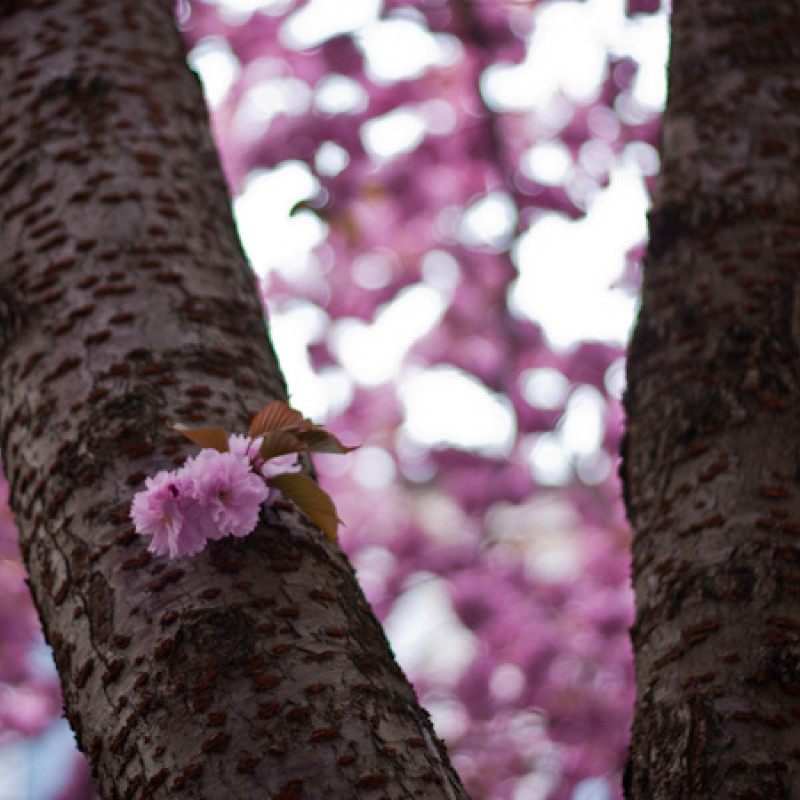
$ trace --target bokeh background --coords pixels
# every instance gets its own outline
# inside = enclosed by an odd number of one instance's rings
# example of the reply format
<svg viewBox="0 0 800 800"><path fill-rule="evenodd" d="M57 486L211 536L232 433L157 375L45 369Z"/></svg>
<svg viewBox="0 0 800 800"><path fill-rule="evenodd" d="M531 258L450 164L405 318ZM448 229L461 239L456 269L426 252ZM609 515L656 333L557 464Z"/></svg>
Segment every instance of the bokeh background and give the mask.
<svg viewBox="0 0 800 800"><path fill-rule="evenodd" d="M192 65L203 81L243 243L262 284L271 331L295 406L361 449L346 457L319 457L318 468L346 523L340 538L404 668L413 680L474 800L610 800L619 798L634 692L628 628L632 620L627 529L616 475L624 378L623 348L633 321L648 207L658 164L656 138L667 85L668 11L659 0L180 0L176 6ZM0 800L87 800L93 796L60 712L57 680L24 585L13 521L0 497Z"/></svg>

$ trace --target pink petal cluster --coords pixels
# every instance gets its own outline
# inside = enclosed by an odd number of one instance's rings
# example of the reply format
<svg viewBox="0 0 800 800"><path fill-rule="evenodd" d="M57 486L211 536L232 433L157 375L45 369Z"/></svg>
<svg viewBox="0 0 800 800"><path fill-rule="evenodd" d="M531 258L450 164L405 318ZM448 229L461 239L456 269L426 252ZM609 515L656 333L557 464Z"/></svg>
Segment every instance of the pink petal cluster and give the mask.
<svg viewBox="0 0 800 800"><path fill-rule="evenodd" d="M263 441L263 437L257 437L255 440L243 434L230 434L228 440L229 452L240 458L248 460L257 470L262 462L259 453Z"/></svg>
<svg viewBox="0 0 800 800"><path fill-rule="evenodd" d="M137 534L153 536L148 550L160 555L168 553L171 558L199 553L210 539L219 539L229 535L244 536L250 533L257 523L261 505L270 498L270 490L254 468L260 442L232 436L229 453L205 448L177 471L162 471L146 480L146 489L134 495L130 513Z"/></svg>

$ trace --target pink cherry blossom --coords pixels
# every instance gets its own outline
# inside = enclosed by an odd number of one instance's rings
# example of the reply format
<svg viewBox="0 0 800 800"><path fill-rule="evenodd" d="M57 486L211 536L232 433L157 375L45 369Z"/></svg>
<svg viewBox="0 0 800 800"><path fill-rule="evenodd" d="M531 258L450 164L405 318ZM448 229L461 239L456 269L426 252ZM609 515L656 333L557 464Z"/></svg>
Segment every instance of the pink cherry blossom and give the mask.
<svg viewBox="0 0 800 800"><path fill-rule="evenodd" d="M228 441L229 452L239 458L255 465L260 461L259 452L263 441L263 437L258 437L254 439L242 434L230 434Z"/></svg>
<svg viewBox="0 0 800 800"><path fill-rule="evenodd" d="M290 453L275 457L266 461L259 467L259 471L265 478L269 478L279 474L289 473L298 471L300 467L297 453Z"/></svg>
<svg viewBox="0 0 800 800"><path fill-rule="evenodd" d="M270 498L270 491L260 476L251 471L250 452L257 453L260 441L251 442L244 437L236 437L235 452L222 453L212 449L204 449L176 472L162 471L146 481L146 489L136 494L131 507L131 516L137 533L154 537L148 549L158 554L169 554L171 558L201 552L209 539L220 539L227 535L244 536L250 533L257 523L261 504Z"/></svg>
<svg viewBox="0 0 800 800"><path fill-rule="evenodd" d="M137 533L153 537L148 549L159 555L169 553L170 557L193 554L203 549L214 527L203 523L207 515L199 513L190 495L191 485L181 473L163 471L147 479L145 490L136 494L131 507L131 516Z"/></svg>
<svg viewBox="0 0 800 800"><path fill-rule="evenodd" d="M260 477L251 471L249 461L232 452L223 453L209 449L205 449L188 461L181 471L182 476L191 483L190 494L196 507L205 511L216 525L216 533L207 538L221 538L227 535L244 536L250 533L256 525L261 504L268 498L269 491Z"/></svg>

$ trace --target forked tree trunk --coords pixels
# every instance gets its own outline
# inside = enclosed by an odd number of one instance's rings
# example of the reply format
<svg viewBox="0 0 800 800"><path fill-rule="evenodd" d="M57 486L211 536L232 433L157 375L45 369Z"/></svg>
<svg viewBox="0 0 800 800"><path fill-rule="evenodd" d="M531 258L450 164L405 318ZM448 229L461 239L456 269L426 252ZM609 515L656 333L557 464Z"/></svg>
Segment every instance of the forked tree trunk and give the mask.
<svg viewBox="0 0 800 800"><path fill-rule="evenodd" d="M629 800L675 800L689 798L800 798L800 315L800 2L796 0L675 0L669 98L663 125L663 162L646 263L642 309L629 354L628 429L624 468L629 516L634 527L633 570L638 612L632 635L636 658L638 697L626 787Z"/></svg>
<svg viewBox="0 0 800 800"><path fill-rule="evenodd" d="M0 7L0 441L33 594L61 676L67 715L90 762L103 798L281 799L466 797L340 552L300 514L281 511L248 538L215 542L200 555L171 562L150 555L128 519L131 498L145 478L190 453L193 447L169 430L167 421L243 430L252 414L269 400L284 398L284 386L267 338L255 284L238 244L198 82L186 67L169 0L4 0Z"/></svg>

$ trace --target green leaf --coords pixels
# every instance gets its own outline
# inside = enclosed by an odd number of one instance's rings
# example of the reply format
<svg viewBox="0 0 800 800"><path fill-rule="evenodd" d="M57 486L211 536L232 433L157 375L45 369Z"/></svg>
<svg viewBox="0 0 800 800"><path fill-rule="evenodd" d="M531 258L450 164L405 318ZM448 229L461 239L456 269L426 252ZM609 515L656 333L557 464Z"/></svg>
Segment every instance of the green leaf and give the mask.
<svg viewBox="0 0 800 800"><path fill-rule="evenodd" d="M329 495L325 492L309 477L300 473L290 473L275 476L269 479L266 483L278 490L308 516L325 534L331 542L336 542L338 524L339 522L335 506Z"/></svg>
<svg viewBox="0 0 800 800"><path fill-rule="evenodd" d="M220 452L228 452L228 442L229 433L225 430L220 428L189 429L181 424L173 424L171 427L199 446L205 448L212 448Z"/></svg>
<svg viewBox="0 0 800 800"><path fill-rule="evenodd" d="M345 454L359 448L357 446L350 447L343 445L339 439L334 435L320 428L316 428L306 431L298 431L296 435L311 451L315 452Z"/></svg>
<svg viewBox="0 0 800 800"><path fill-rule="evenodd" d="M249 436L254 439L270 431L285 430L291 431L306 430L313 428L312 423L304 418L302 414L281 401L273 401L262 408L255 416L250 425Z"/></svg>
<svg viewBox="0 0 800 800"><path fill-rule="evenodd" d="M264 434L263 441L259 451L260 456L266 460L279 456L295 452L307 451L310 447L294 433L287 431L277 431L271 431Z"/></svg>

